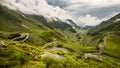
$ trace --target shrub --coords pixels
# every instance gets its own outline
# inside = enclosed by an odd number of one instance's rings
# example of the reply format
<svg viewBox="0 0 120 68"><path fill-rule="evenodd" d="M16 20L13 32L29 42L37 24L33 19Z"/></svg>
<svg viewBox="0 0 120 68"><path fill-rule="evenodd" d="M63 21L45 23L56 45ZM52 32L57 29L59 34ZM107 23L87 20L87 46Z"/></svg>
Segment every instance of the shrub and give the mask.
<svg viewBox="0 0 120 68"><path fill-rule="evenodd" d="M0 67L3 68L9 68L7 67L12 68L16 66L23 65L29 61L30 59L30 57L23 51L18 48L10 46L6 47L8 48L0 48Z"/></svg>

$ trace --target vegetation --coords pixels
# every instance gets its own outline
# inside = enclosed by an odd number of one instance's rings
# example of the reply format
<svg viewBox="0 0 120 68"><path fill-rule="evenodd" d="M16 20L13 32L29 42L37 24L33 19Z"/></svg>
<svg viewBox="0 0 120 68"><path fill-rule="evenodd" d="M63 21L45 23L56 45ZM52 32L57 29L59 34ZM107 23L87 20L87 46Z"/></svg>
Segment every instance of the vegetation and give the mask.
<svg viewBox="0 0 120 68"><path fill-rule="evenodd" d="M71 24L67 24L67 23L61 21L57 21L47 22L45 18L41 16L33 15L27 15L20 12L11 10L1 5L0 6L0 68L119 68L120 66L120 60L119 62L120 56L119 51L120 43L120 36L119 21L116 21L120 16L118 15L105 22L91 30L90 29L87 36L87 31L82 29L75 24L72 20L66 20L72 23ZM102 55L97 55L100 48L100 44L104 44L104 41L100 41L105 37L107 38L107 44L103 50L103 51ZM73 26L77 28L75 30ZM108 22L109 24L105 23Z"/></svg>

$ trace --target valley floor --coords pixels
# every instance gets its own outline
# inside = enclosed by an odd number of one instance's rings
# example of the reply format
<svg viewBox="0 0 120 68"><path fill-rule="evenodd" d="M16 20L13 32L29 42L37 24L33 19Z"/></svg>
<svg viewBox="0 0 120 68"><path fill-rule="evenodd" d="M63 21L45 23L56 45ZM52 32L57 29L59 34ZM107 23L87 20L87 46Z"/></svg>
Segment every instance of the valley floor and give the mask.
<svg viewBox="0 0 120 68"><path fill-rule="evenodd" d="M99 44L99 48L97 51L95 48L86 46L80 46L79 44L78 48L75 48L69 44L65 44L65 43L59 41L55 41L48 43L47 43L41 47L35 46L31 44L24 42L28 39L29 35L28 33L22 33L21 36L14 38L10 40L1 39L0 42L0 68L119 68L120 66L120 61L117 59L120 59L119 57L117 58L113 55L114 56L109 56L110 54L106 52L106 47L109 46L109 39L106 39L109 37L104 37L102 42ZM77 46L77 44L73 44L76 46ZM19 41L16 40L20 39L19 40ZM82 49L79 49L80 48Z"/></svg>

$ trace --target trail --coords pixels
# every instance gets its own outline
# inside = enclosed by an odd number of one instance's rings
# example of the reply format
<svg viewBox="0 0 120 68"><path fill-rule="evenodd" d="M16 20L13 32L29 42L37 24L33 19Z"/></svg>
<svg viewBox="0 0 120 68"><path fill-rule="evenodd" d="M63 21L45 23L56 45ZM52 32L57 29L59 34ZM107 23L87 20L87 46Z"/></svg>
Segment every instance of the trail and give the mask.
<svg viewBox="0 0 120 68"><path fill-rule="evenodd" d="M43 49L47 47L51 44L57 43L55 42L57 41L54 41L46 44L42 47Z"/></svg>
<svg viewBox="0 0 120 68"><path fill-rule="evenodd" d="M22 42L26 41L29 37L29 33L22 33L24 34L20 34L22 35L18 37L12 39L11 41L14 41L20 39L23 35L27 35L26 36L22 41Z"/></svg>
<svg viewBox="0 0 120 68"><path fill-rule="evenodd" d="M84 55L84 53L77 49L71 47L70 45L62 43L65 45L65 46L71 49L75 52L79 54Z"/></svg>
<svg viewBox="0 0 120 68"><path fill-rule="evenodd" d="M8 45L12 43L14 41L22 38L23 36L24 35L25 35L24 39L23 39L20 41L25 42L29 37L30 36L29 33L22 33L21 36L11 39L9 43L8 44Z"/></svg>
<svg viewBox="0 0 120 68"><path fill-rule="evenodd" d="M99 51L97 54L92 54L90 53L84 54L85 59L89 58L92 59L96 59L100 61L101 61L105 58L100 55L102 54L104 49L107 44L107 40L106 37L104 37L103 42L103 44L100 44Z"/></svg>
<svg viewBox="0 0 120 68"><path fill-rule="evenodd" d="M104 44L100 45L100 49L99 50L98 55L101 55L102 54L104 49L107 44L107 40L105 36L103 42L103 43Z"/></svg>
<svg viewBox="0 0 120 68"><path fill-rule="evenodd" d="M67 44L63 43L62 44L68 48L81 55L85 55L84 56L97 58L97 59L101 57L101 53L102 54L104 49L107 44L107 40L106 37L104 37L103 42L103 44L100 44L99 51L97 54L92 54L90 53L86 54L77 49L74 48ZM56 49L61 50L60 48L56 48L55 45L56 41L53 41L53 42L45 44L42 48L46 48L47 47L51 44L54 44L54 47L50 49L54 50L58 50Z"/></svg>
<svg viewBox="0 0 120 68"><path fill-rule="evenodd" d="M80 51L80 50L70 47L70 45L62 43L63 45L77 53L82 55L85 54ZM56 41L53 41L53 42L45 44L42 48L46 48L47 47L51 44L54 44L54 48L53 46L52 50L58 49L60 48L56 48L55 45Z"/></svg>
<svg viewBox="0 0 120 68"><path fill-rule="evenodd" d="M29 33L26 33L26 35L25 39L22 40L22 42L25 42L29 37L30 36Z"/></svg>

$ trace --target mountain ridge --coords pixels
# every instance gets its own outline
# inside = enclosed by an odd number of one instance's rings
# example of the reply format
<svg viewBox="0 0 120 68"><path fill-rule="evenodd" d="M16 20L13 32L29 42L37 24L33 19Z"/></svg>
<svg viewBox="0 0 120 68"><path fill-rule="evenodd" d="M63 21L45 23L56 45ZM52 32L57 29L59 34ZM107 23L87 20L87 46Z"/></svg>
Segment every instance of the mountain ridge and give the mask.
<svg viewBox="0 0 120 68"><path fill-rule="evenodd" d="M64 22L58 19L57 21L55 20L49 22L42 16L25 14L18 11L11 10L3 6L0 6L0 61L0 68L79 68L83 67L88 68L112 68L119 68L120 66L119 62L120 64L119 58L120 60L120 54L117 54L120 52L119 47L120 42L119 33L119 21L117 20L118 24L114 23L114 20L109 20L112 22L108 25L104 23L101 24L103 25L105 24L105 27L102 27L100 24L98 28L98 26L94 29L89 30L88 34L87 36L87 31L82 29L78 26L71 20L70 19L66 20L68 22ZM116 28L112 29L117 31L110 32L109 26L111 26L111 25ZM119 15L115 18L118 19Z"/></svg>

